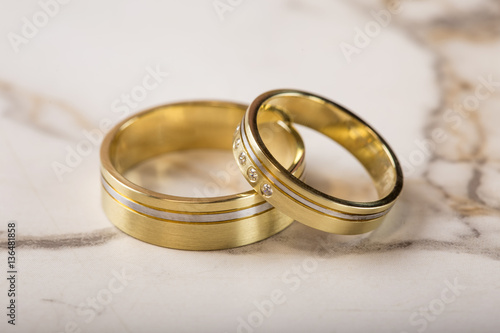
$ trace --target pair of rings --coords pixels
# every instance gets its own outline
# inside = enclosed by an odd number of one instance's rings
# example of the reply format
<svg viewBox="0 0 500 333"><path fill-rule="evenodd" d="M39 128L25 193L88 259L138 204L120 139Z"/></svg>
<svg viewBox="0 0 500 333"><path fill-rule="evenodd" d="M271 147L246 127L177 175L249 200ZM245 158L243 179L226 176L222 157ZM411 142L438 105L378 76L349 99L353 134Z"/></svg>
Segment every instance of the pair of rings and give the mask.
<svg viewBox="0 0 500 333"><path fill-rule="evenodd" d="M101 148L101 166L102 200L105 213L114 225L129 235L146 242L165 247L188 250L213 250L237 247L260 241L283 230L295 220L317 229L336 234L361 234L377 228L394 204L402 189L403 183L402 170L394 153L381 136L360 118L334 102L310 93L294 90L277 90L265 93L256 98L249 107L239 104L215 101L188 102L165 105L142 112L122 121L107 134ZM139 163L166 153L190 149L231 149L241 172L254 190L227 196L208 198L181 197L159 193L140 186L127 179L124 174ZM358 202L340 199L314 189L303 181L305 166L305 145L293 124L308 126L340 144L358 159L372 178L380 199L369 202Z"/></svg>

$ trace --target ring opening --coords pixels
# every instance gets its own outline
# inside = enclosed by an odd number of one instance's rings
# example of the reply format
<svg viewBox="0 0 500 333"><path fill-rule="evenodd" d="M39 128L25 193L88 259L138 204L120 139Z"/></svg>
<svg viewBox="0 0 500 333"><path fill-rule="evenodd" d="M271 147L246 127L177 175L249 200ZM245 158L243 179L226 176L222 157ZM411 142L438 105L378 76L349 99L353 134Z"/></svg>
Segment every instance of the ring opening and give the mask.
<svg viewBox="0 0 500 333"><path fill-rule="evenodd" d="M274 113L276 119L283 119L283 112L287 115L289 121L311 128L325 135L338 143L353 155L363 166L371 177L380 198L387 197L393 190L397 182L396 164L388 147L380 136L375 133L372 129L356 116L342 107L318 97L310 96L306 98L302 95L290 93L282 93L270 97L262 103L257 113L257 123L263 122L261 118L268 119L272 118L269 113Z"/></svg>
<svg viewBox="0 0 500 333"><path fill-rule="evenodd" d="M230 194L219 183L217 189L213 189L214 180L212 174L225 173L223 181L227 181L227 176L233 177L231 170L235 170L233 179L237 177L242 179L237 166L232 167L228 164L235 163L230 154L233 143L233 135L247 108L242 105L220 102L191 102L167 105L139 114L122 124L111 141L109 147L110 162L118 172L134 183L160 193L193 197L213 197ZM263 126L263 139L278 160L287 168L296 165L301 158L297 148L303 146L299 136L284 123L267 121ZM180 153L187 153L187 157L199 154L207 164L204 175L192 175L206 184L190 189L179 189L177 185L182 185L179 179L172 182L163 178L173 174L164 171L178 167ZM227 162L217 163L216 159L221 160L226 153ZM211 151L214 160L207 154L207 150ZM216 171L217 166L223 168ZM157 186L151 186L155 181ZM228 186L230 190L235 186Z"/></svg>

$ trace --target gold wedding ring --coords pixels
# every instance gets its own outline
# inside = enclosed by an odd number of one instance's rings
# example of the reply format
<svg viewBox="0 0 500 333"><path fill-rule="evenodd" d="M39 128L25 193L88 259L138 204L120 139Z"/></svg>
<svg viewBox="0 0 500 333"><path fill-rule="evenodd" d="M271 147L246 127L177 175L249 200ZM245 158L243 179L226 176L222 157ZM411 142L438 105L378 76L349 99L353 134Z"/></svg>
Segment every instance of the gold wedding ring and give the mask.
<svg viewBox="0 0 500 333"><path fill-rule="evenodd" d="M170 152L191 149L222 149L231 150L233 143L231 139L235 129L245 113L246 106L227 102L201 101L172 104L158 107L140 113L121 122L109 132L103 142L101 150L102 202L107 217L122 231L138 239L156 245L178 249L195 250L210 250L230 248L244 245L259 241L277 233L292 223L293 219L276 210L253 190L243 193L226 196L209 198L195 198L174 196L151 191L128 180L124 175L128 170L149 159ZM304 168L303 161L304 149L302 140L296 131L282 123L268 123L263 125L267 134L266 143L286 170L298 177L302 175ZM239 143L234 143L235 149Z"/></svg>
<svg viewBox="0 0 500 333"><path fill-rule="evenodd" d="M332 233L343 234L359 234L373 230L379 225L394 204L402 189L403 183L403 175L399 162L391 149L380 135L361 119L341 106L324 98L305 92L293 90L277 90L265 93L256 98L248 109L234 138L235 142L242 142L233 149L236 160L241 162L241 156L245 157L246 163L239 163L240 169L252 187L277 209L294 219L311 227ZM340 199L319 191L309 186L289 172L280 162L262 139L262 123L268 123L273 121L293 129L292 122L312 128L339 143L358 159L372 178L380 199L369 202L357 202Z"/></svg>

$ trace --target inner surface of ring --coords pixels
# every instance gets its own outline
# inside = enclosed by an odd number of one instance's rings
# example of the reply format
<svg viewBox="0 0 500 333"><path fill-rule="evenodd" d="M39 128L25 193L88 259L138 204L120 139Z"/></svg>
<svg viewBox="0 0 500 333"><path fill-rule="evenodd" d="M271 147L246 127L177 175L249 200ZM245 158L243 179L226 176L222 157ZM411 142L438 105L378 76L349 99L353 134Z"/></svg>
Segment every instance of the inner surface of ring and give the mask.
<svg viewBox="0 0 500 333"><path fill-rule="evenodd" d="M111 142L109 150L111 162L117 171L122 174L142 162L166 153L191 149L231 149L233 134L240 122L245 112L245 106L227 103L207 102L195 102L191 103L180 103L157 108L149 112L143 113L131 119L122 125ZM301 157L297 155L299 140L284 123L268 122L263 127L264 131L271 133L269 137L262 138L279 162L287 168L295 164Z"/></svg>
<svg viewBox="0 0 500 333"><path fill-rule="evenodd" d="M289 94L279 94L269 98L261 105L257 114L257 123L272 119L299 124L312 128L334 140L356 157L367 171L373 180L380 198L385 197L391 193L397 183L396 163L380 138L377 134L350 112L318 98L310 96L306 97ZM259 133L262 127L259 126Z"/></svg>

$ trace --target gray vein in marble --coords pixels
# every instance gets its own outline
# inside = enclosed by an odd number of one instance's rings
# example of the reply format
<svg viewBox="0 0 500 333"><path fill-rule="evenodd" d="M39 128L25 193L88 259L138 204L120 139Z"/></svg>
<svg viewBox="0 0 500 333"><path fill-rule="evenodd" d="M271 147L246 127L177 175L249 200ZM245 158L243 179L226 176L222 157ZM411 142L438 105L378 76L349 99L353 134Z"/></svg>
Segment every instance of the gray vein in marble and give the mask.
<svg viewBox="0 0 500 333"><path fill-rule="evenodd" d="M43 298L41 299L43 302L59 304L62 305L75 309L75 310L79 308L79 306L78 306L61 301L54 299L47 299Z"/></svg>
<svg viewBox="0 0 500 333"><path fill-rule="evenodd" d="M42 298L41 301L47 303L56 304L64 306L76 311L80 309L92 309L92 311L97 315L95 316L100 316L105 313L106 309L106 307L104 307L97 309L94 308L89 305L83 307L80 305L76 305L55 299L49 298Z"/></svg>
<svg viewBox="0 0 500 333"><path fill-rule="evenodd" d="M454 252L458 254L464 254L477 255L500 261L500 248L485 248L480 246L480 241L477 242L476 246L471 246L471 243L443 241L429 239L397 241L385 243L379 242L373 242L366 239L360 241L356 244L348 244L331 241L326 245L327 241L320 241L323 246L318 246L318 241L314 242L309 242L312 244L299 247L302 250L318 257L331 258L352 255L361 255L365 254L389 252L407 249L426 251L439 251ZM260 243L255 245L227 250L225 252L236 255L255 254L262 252L267 252L262 250L266 245ZM280 241L291 245L291 240L287 238Z"/></svg>
<svg viewBox="0 0 500 333"><path fill-rule="evenodd" d="M485 202L478 196L477 191L477 190L481 183L481 178L482 174L480 170L478 168L474 168L473 173L473 175L470 180L468 184L468 194L469 198L484 205L485 205Z"/></svg>
<svg viewBox="0 0 500 333"><path fill-rule="evenodd" d="M81 233L45 236L41 237L29 236L19 236L16 243L16 247L22 248L41 249L57 250L65 248L75 248L97 246L105 244L111 240L119 238L124 235L117 229L113 227L98 230L87 233ZM0 243L0 248L7 248L7 241L3 239Z"/></svg>
<svg viewBox="0 0 500 333"><path fill-rule="evenodd" d="M454 252L458 254L480 255L500 262L500 248L487 248L481 247L480 240L473 242L475 246L471 246L471 242L465 243L427 239L397 241L385 243L372 241L368 238L360 238L354 241L346 243L328 239L329 235L325 236L315 230L310 231L311 235L301 241L298 234L304 235L303 226L299 226L296 230L289 230L273 237L274 245L268 246L272 243L264 241L248 246L225 250L220 252L236 255L252 254L273 252L271 248L278 243L312 255L327 258L333 258L342 256L389 252L411 248L417 250ZM104 245L113 240L125 238L125 235L115 228L111 227L88 233L82 233L40 237L20 237L17 242L18 248L58 250L66 248L73 248L90 247ZM2 240L0 247L7 248L7 242ZM475 229L474 239L479 237L478 231ZM316 238L315 242L310 240L310 238Z"/></svg>
<svg viewBox="0 0 500 333"><path fill-rule="evenodd" d="M431 110L427 124L423 130L426 138L431 138L433 129L443 127L439 122L445 111L453 107L453 102L457 101L457 96L465 91L471 93L474 88L474 84L459 76L452 66L449 58L440 48L444 39L464 38L469 42L482 42L497 41L500 37L500 2L491 1L489 10L481 9L465 13L457 14L453 13L445 17L421 24L409 23L402 19L396 17L395 22L410 37L423 47L431 52L436 58L435 68L437 84L440 90L440 103L435 109ZM480 112L475 112L470 114L468 119L475 127L479 140L472 146L470 154L458 157L460 161L469 162L473 168L473 175L468 184L468 201L464 206L464 200L456 197L445 188L434 183L429 177L429 171L435 162L442 160L449 161L438 149L431 151L431 156L422 176L429 185L440 190L446 198L451 206L465 216L489 213L496 215L500 213L498 209L487 206L477 193L477 189L481 183L482 171L475 165L488 163L488 159L484 154L483 149L486 145L487 137L484 135L485 131L480 121Z"/></svg>
<svg viewBox="0 0 500 333"><path fill-rule="evenodd" d="M431 50L436 57L436 76L437 84L440 90L440 104L433 110L424 129L425 137L431 139L433 129L443 127L440 122L444 113L448 109L453 107L460 94L464 92L472 93L474 84L459 76L452 66L445 52L440 50L440 43L445 39L462 38L470 42L493 40L498 41L500 34L500 16L499 12L500 4L496 3L497 10L493 12L474 12L455 17L450 17L437 20L425 26L416 27L409 25L404 29L425 47ZM438 242L430 240L422 240L414 245L421 249L439 248L474 254L480 254L495 260L500 260L500 248L489 249L481 248L480 236L481 232L464 219L465 217L483 215L500 215L500 211L487 205L479 196L477 190L481 184L482 172L478 166L484 165L488 160L484 154L487 138L481 121L479 112L475 112L466 120L473 124L478 140L472 144L469 154L459 157L460 161L470 164L473 173L467 184L467 198L460 198L448 189L435 183L428 175L435 162L450 160L438 149L432 150L429 162L424 171L423 178L429 185L439 190L446 199L449 205L459 213L459 217L463 224L470 230L470 234L465 234L458 236L463 242Z"/></svg>
<svg viewBox="0 0 500 333"><path fill-rule="evenodd" d="M483 8L464 14L453 14L447 17L437 19L429 23L429 25L433 30L433 37L440 39L440 38L447 39L451 37L463 38L472 41L486 41L492 39L496 40L500 34L499 9L498 4L492 1L491 11Z"/></svg>
<svg viewBox="0 0 500 333"><path fill-rule="evenodd" d="M57 111L69 116L73 119L78 128L89 130L95 127L87 119L82 112L65 101L35 93L2 80L0 80L0 97L6 99L7 105L2 112L8 117L42 132L50 136L72 141L79 139L72 132L60 127L54 122L44 122L44 113L50 108L55 108Z"/></svg>

